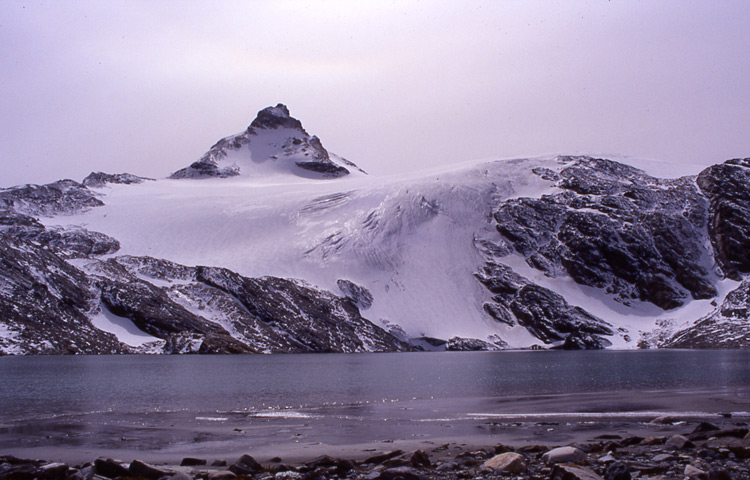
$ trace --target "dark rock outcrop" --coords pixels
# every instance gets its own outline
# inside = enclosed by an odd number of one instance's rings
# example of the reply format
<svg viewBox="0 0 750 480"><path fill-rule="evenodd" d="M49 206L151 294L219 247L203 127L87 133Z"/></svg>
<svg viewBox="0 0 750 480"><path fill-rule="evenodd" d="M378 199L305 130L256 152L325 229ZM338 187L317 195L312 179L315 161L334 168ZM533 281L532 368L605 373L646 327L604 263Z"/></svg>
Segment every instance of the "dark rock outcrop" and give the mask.
<svg viewBox="0 0 750 480"><path fill-rule="evenodd" d="M733 159L706 169L699 174L696 181L701 190L709 200L709 231L712 244L716 253L716 259L727 277L737 280L741 279L741 274L750 272L750 256L746 253L750 251L750 158L744 159Z"/></svg>
<svg viewBox="0 0 750 480"><path fill-rule="evenodd" d="M5 332L0 339L0 350L10 353L43 354L86 353L123 353L129 351L112 335L94 328L88 319L98 304L98 292L87 275L47 249L32 243L0 235L0 318Z"/></svg>
<svg viewBox="0 0 750 480"><path fill-rule="evenodd" d="M507 343L498 340L496 343L492 343L474 338L453 337L446 342L445 346L445 350L450 351L495 351L507 347Z"/></svg>
<svg viewBox="0 0 750 480"><path fill-rule="evenodd" d="M669 348L750 348L750 279L746 279L735 289L728 294L716 311L687 328L678 332L661 346Z"/></svg>
<svg viewBox="0 0 750 480"><path fill-rule="evenodd" d="M148 180L153 181L154 179L134 175L129 173L111 174L100 172L93 172L83 179L82 184L87 187L95 187L93 188L101 187L107 184L139 184Z"/></svg>
<svg viewBox="0 0 750 480"><path fill-rule="evenodd" d="M705 247L705 230L707 222L707 202L690 178L667 180L656 179L635 168L608 160L585 157L563 157L559 160L567 165L560 171L558 185L564 192L537 198L519 198L506 201L499 205L494 214L498 232L525 258L530 266L553 278L564 272L580 284L604 289L626 305L633 299L650 302L664 309L671 309L683 305L689 298L700 299L713 298L717 292L713 284L715 274L710 271L711 253Z"/></svg>
<svg viewBox="0 0 750 480"><path fill-rule="evenodd" d="M318 352L397 351L411 349L408 345L361 317L358 309L351 300L335 296L328 292L316 290L301 283L275 277L247 278L225 269L205 267L196 267L196 280L230 295L244 306L250 314L265 324L284 332L288 338L305 351Z"/></svg>
<svg viewBox="0 0 750 480"><path fill-rule="evenodd" d="M513 326L516 322L545 343L550 343L564 341L572 335L570 346L574 344L588 348L600 348L612 344L598 335L613 335L614 331L611 325L579 307L569 305L561 295L533 283L516 273L508 266L488 261L481 270L474 275L493 294L492 303L485 303L484 310L497 320Z"/></svg>
<svg viewBox="0 0 750 480"><path fill-rule="evenodd" d="M43 185L29 184L10 188L0 189L0 210L12 210L18 213L29 215L42 215L46 216L74 214L91 208L104 205L97 195L84 185L72 180L66 179Z"/></svg>
<svg viewBox="0 0 750 480"><path fill-rule="evenodd" d="M249 128L270 129L287 128L297 130L307 134L299 120L290 116L288 107L280 103L273 107L267 107L260 111L252 122Z"/></svg>
<svg viewBox="0 0 750 480"><path fill-rule="evenodd" d="M342 279L337 280L337 285L342 293L353 302L357 305L358 308L365 310L371 307L374 299L369 290L348 280Z"/></svg>
<svg viewBox="0 0 750 480"><path fill-rule="evenodd" d="M63 258L81 258L116 253L120 248L120 243L115 239L98 232L94 232L81 228L46 228L40 227L24 227L11 229L6 233L16 238L31 242L46 247Z"/></svg>

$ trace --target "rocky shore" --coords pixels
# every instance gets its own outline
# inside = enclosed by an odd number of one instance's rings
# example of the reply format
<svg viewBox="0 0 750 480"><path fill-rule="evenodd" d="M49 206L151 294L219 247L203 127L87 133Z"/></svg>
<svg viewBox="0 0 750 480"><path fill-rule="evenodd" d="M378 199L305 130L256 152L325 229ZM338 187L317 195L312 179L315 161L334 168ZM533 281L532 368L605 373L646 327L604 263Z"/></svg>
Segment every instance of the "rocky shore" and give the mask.
<svg viewBox="0 0 750 480"><path fill-rule="evenodd" d="M352 459L323 456L303 462L289 463L277 456L262 464L249 454L231 460L185 457L179 465L151 465L136 459L129 463L107 458L99 458L90 463L75 465L17 458L13 456L0 456L0 480L98 480L121 479L166 480L316 480L339 479L387 480L470 479L588 480L675 479L704 480L750 480L750 433L746 423L737 421L727 422L721 428L707 421L689 425L674 418L660 417L651 422L685 426L682 434L648 437L601 434L586 441L552 447L534 444L517 446L499 444L492 447L473 449L454 443L444 444L430 449L409 451L398 450L369 452L367 457Z"/></svg>

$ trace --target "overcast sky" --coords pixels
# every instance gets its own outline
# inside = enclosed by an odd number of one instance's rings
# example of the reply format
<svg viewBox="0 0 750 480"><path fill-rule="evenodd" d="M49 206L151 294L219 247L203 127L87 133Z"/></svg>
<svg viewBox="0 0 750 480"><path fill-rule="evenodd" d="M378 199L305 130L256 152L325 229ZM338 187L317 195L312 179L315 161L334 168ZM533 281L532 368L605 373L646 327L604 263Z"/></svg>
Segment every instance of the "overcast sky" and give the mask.
<svg viewBox="0 0 750 480"><path fill-rule="evenodd" d="M620 153L688 163L709 164L750 153L750 2L746 1L457 1L134 1L0 1L0 186L46 182L65 177L80 180L92 169L163 177L197 159L219 138L242 131L261 108L281 102L328 148L377 175L481 158L552 153Z"/></svg>

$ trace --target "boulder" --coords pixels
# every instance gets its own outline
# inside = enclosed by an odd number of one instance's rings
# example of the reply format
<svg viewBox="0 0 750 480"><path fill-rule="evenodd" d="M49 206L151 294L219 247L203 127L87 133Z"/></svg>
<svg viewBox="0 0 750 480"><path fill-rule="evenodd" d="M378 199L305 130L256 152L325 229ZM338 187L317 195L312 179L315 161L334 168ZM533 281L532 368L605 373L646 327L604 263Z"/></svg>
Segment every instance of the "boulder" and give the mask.
<svg viewBox="0 0 750 480"><path fill-rule="evenodd" d="M67 476L69 469L69 465L62 463L50 463L39 467L39 478L45 480L64 480Z"/></svg>
<svg viewBox="0 0 750 480"><path fill-rule="evenodd" d="M229 470L233 473L240 476L245 476L254 474L263 470L262 465L255 460L252 456L246 454L241 456L238 462L229 467Z"/></svg>
<svg viewBox="0 0 750 480"><path fill-rule="evenodd" d="M170 474L170 472L158 468L154 466L138 460L133 460L129 467L129 472L132 476L141 477L152 480L156 480L162 477Z"/></svg>
<svg viewBox="0 0 750 480"><path fill-rule="evenodd" d="M511 452L496 455L482 464L482 470L497 472L506 472L512 474L520 474L526 471L527 465L523 455Z"/></svg>
<svg viewBox="0 0 750 480"><path fill-rule="evenodd" d="M431 462L428 455L424 451L420 450L415 450L409 457L410 462L412 466L417 468L424 467L431 467Z"/></svg>
<svg viewBox="0 0 750 480"><path fill-rule="evenodd" d="M693 443L685 437L681 435L674 435L665 442L665 446L672 449L677 450L681 450L687 448L694 447Z"/></svg>
<svg viewBox="0 0 750 480"><path fill-rule="evenodd" d="M545 453L542 458L545 462L554 464L561 463L578 463L584 461L586 458L586 454L581 450L574 447L565 446L553 449Z"/></svg>
<svg viewBox="0 0 750 480"><path fill-rule="evenodd" d="M233 472L229 471L215 471L208 474L208 480L232 480L237 477Z"/></svg>
<svg viewBox="0 0 750 480"><path fill-rule="evenodd" d="M103 477L112 478L120 477L129 475L130 471L118 462L110 458L99 458L94 461L94 473Z"/></svg>
<svg viewBox="0 0 750 480"><path fill-rule="evenodd" d="M552 472L551 480L603 480L602 477L589 468L573 465L560 464L562 465L556 465Z"/></svg>
<svg viewBox="0 0 750 480"><path fill-rule="evenodd" d="M706 478L706 472L692 465L688 464L684 470L684 474L687 479L694 480L702 480Z"/></svg>

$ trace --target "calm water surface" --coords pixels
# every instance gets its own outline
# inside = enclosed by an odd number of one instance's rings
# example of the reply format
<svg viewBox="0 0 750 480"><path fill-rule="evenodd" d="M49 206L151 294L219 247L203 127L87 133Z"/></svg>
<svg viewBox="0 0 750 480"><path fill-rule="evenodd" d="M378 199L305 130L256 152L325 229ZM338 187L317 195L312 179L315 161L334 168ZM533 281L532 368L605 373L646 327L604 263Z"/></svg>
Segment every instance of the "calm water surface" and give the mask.
<svg viewBox="0 0 750 480"><path fill-rule="evenodd" d="M292 442L324 443L380 441L407 436L439 437L449 430L469 435L503 420L515 421L526 416L565 415L602 418L675 412L691 415L731 412L741 415L749 409L750 352L718 351L556 352L516 352L357 354L250 356L128 356L0 357L0 452L51 448L78 449L90 453L113 448L169 452L199 452Z"/></svg>

